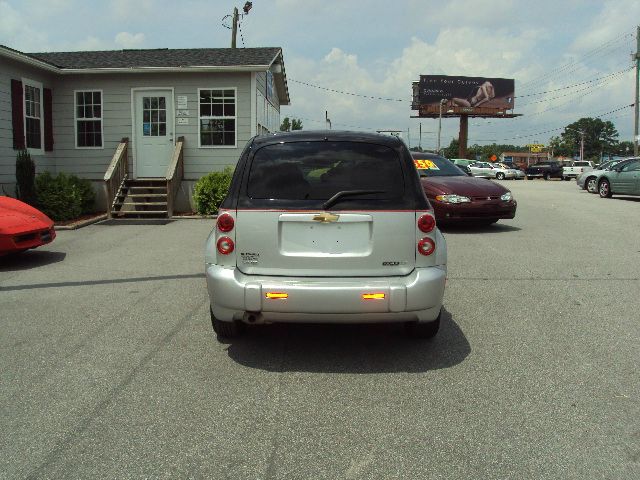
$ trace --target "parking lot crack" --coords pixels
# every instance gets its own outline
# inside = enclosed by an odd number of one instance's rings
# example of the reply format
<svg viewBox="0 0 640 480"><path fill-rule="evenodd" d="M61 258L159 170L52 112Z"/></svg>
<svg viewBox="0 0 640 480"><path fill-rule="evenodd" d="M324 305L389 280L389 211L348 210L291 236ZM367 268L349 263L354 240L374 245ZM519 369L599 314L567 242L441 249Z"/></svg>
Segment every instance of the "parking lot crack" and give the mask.
<svg viewBox="0 0 640 480"><path fill-rule="evenodd" d="M279 448L279 443L278 439L279 431L278 427L281 423L280 419L281 415L280 411L280 407L282 400L282 393L284 386L285 375L284 370L284 366L288 341L288 335L286 335L282 344L280 360L277 370L278 380L276 383L274 407L273 424L271 439L271 448L267 462L267 466L265 476L267 480L276 478L276 462L277 452Z"/></svg>
<svg viewBox="0 0 640 480"><path fill-rule="evenodd" d="M122 278L98 280L91 280L64 282L56 282L35 284L19 285L0 287L0 292L5 291L15 291L48 288L55 288L100 285L111 284L133 283L153 281L174 280L200 278L204 278L204 273L194 273L190 274L165 275L140 277Z"/></svg>

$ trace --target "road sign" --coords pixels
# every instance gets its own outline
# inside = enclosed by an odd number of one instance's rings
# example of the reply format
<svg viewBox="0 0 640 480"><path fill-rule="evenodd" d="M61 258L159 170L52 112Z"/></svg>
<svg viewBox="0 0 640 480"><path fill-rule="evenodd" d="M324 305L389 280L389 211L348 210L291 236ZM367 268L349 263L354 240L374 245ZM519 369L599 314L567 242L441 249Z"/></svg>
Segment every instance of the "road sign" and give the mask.
<svg viewBox="0 0 640 480"><path fill-rule="evenodd" d="M540 153L545 147L545 145L541 144L528 144L530 145L525 145L530 148L530 152L535 153Z"/></svg>

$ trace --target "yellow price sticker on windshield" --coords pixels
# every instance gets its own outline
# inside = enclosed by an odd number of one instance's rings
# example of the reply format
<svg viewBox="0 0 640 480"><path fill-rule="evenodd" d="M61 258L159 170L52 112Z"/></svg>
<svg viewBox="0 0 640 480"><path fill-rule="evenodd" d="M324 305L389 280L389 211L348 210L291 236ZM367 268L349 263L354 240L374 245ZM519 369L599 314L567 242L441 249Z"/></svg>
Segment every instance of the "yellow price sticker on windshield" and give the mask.
<svg viewBox="0 0 640 480"><path fill-rule="evenodd" d="M430 169L433 170L439 170L435 163L430 160L418 159L420 160L414 160L414 163L417 169L422 170Z"/></svg>

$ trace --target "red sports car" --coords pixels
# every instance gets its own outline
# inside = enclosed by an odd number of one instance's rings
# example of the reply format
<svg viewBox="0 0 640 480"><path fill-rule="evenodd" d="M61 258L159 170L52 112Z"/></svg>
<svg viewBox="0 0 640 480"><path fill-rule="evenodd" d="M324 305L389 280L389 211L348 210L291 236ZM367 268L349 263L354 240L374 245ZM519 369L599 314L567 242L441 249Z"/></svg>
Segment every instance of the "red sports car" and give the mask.
<svg viewBox="0 0 640 480"><path fill-rule="evenodd" d="M469 176L446 158L434 154L411 152L418 170L423 188L429 201L433 207L437 221L443 223L473 222L490 224L502 219L513 219L516 213L517 203L509 190L500 184L487 179Z"/></svg>
<svg viewBox="0 0 640 480"><path fill-rule="evenodd" d="M0 196L0 256L33 248L52 242L56 235L53 225L53 221L40 211L21 201L5 196Z"/></svg>

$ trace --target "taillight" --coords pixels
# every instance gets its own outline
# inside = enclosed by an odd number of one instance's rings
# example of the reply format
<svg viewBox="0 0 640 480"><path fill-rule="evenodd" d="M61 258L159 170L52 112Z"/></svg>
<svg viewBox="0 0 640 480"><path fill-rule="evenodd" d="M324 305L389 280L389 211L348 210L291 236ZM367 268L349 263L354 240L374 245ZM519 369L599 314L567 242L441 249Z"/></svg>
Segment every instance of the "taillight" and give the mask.
<svg viewBox="0 0 640 480"><path fill-rule="evenodd" d="M430 214L425 214L420 216L417 223L419 230L425 233L429 233L435 228L436 224L435 218Z"/></svg>
<svg viewBox="0 0 640 480"><path fill-rule="evenodd" d="M232 216L228 213L224 213L218 217L217 222L217 227L219 231L224 232L230 232L234 227L234 220Z"/></svg>
<svg viewBox="0 0 640 480"><path fill-rule="evenodd" d="M425 237L418 242L417 248L419 253L426 256L430 255L434 252L436 247L435 242L431 238Z"/></svg>
<svg viewBox="0 0 640 480"><path fill-rule="evenodd" d="M234 241L230 238L225 236L218 239L217 244L217 249L220 254L226 255L232 253L234 249Z"/></svg>

